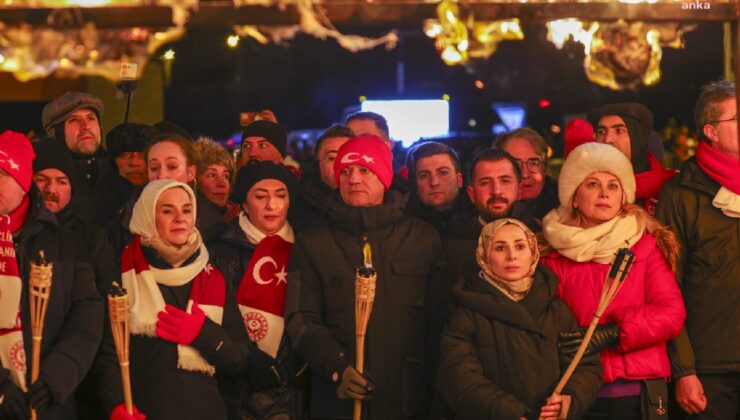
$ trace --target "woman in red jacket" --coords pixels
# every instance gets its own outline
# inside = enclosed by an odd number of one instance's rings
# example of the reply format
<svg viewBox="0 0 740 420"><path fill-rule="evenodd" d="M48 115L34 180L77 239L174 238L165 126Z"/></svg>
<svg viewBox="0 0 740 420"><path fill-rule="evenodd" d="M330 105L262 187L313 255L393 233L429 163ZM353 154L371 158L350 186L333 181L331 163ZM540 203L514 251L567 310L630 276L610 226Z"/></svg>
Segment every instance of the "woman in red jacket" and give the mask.
<svg viewBox="0 0 740 420"><path fill-rule="evenodd" d="M605 384L594 407L585 418L612 419L667 418L666 379L672 376L665 342L680 333L686 315L682 298L674 274L679 247L674 235L635 203L635 179L630 161L617 149L607 144L587 143L576 148L565 161L559 179L559 208L552 211L543 220L543 234L550 248L541 260L559 276L558 295L572 310L579 324L584 327L591 322L611 263L618 248L629 247L635 255L634 263L621 289L600 320L587 352L599 352L604 366L603 379ZM562 336L559 345L563 354L572 357L583 337L584 328L581 332Z"/></svg>

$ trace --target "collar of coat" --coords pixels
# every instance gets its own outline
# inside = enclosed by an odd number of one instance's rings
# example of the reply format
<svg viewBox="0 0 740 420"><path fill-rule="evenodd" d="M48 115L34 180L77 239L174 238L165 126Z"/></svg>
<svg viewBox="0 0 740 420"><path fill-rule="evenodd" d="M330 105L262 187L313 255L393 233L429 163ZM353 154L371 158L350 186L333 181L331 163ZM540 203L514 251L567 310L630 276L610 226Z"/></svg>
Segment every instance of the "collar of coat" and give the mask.
<svg viewBox="0 0 740 420"><path fill-rule="evenodd" d="M359 235L364 232L382 230L391 226L402 218L407 207L409 192L401 183L394 182L385 194L383 204L375 206L365 207L349 206L342 201L338 191L334 193L334 198L330 202L327 214L331 226Z"/></svg>
<svg viewBox="0 0 740 420"><path fill-rule="evenodd" d="M695 157L691 157L682 165L680 175L680 185L683 187L694 189L707 194L713 197L717 194L721 186L704 172L699 167Z"/></svg>

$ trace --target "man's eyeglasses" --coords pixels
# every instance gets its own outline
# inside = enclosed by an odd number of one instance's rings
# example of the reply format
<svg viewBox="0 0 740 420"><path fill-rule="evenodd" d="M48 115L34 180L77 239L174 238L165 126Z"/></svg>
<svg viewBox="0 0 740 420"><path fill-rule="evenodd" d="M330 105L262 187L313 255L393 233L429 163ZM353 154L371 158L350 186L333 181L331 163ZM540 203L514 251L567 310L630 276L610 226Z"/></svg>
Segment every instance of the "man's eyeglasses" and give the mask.
<svg viewBox="0 0 740 420"><path fill-rule="evenodd" d="M537 173L542 172L544 167L544 163L542 159L536 158L531 158L525 161L518 159L516 161L521 169L524 169L525 165L528 170L533 173Z"/></svg>
<svg viewBox="0 0 740 420"><path fill-rule="evenodd" d="M725 122L733 121L737 121L737 116L733 116L733 117L726 119L721 120L709 121L708 124L717 124Z"/></svg>

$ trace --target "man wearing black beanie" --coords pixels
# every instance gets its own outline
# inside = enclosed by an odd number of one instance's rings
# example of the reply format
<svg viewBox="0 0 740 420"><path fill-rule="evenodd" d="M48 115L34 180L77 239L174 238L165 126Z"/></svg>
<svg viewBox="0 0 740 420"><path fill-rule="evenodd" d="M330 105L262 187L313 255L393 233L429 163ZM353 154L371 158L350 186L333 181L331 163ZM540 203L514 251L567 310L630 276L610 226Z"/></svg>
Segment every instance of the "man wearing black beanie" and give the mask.
<svg viewBox="0 0 740 420"><path fill-rule="evenodd" d="M283 164L286 153L287 145L287 131L280 125L271 121L265 120L259 120L250 124L243 130L242 135L241 155L237 166L240 167L251 161L271 161L277 164Z"/></svg>
<svg viewBox="0 0 740 420"><path fill-rule="evenodd" d="M591 110L588 114L588 119L595 129L597 142L609 144L620 150L632 163L637 184L636 197L636 203L642 205L652 216L658 203L657 199L665 182L678 172L664 168L651 150L650 140L652 132L653 116L650 110L640 103L629 103L615 103Z"/></svg>

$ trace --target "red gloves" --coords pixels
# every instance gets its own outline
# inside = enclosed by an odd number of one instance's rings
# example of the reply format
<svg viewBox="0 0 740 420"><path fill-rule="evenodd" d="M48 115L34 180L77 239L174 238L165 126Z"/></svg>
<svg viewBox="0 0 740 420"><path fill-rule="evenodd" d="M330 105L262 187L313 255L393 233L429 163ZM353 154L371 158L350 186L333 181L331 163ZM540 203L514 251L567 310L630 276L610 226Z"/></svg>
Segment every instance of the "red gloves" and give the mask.
<svg viewBox="0 0 740 420"><path fill-rule="evenodd" d="M165 340L179 344L188 345L193 342L200 332L205 321L205 314L200 308L194 301L192 308L192 315L172 305L166 305L165 310L158 313L158 320L156 323L156 332L157 336Z"/></svg>
<svg viewBox="0 0 740 420"><path fill-rule="evenodd" d="M137 406L133 406L133 415L130 415L126 410L125 405L126 404L122 403L115 407L115 408L111 414L110 420L145 420L146 416L143 414L138 412Z"/></svg>

